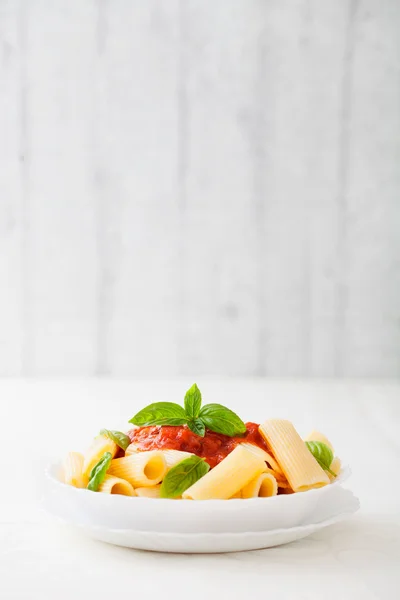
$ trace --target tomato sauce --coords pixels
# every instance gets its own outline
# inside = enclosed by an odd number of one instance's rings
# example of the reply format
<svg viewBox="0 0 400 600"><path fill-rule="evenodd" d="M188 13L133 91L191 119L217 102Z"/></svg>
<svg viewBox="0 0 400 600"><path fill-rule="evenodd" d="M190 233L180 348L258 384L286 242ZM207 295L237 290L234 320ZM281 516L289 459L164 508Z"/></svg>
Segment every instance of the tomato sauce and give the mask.
<svg viewBox="0 0 400 600"><path fill-rule="evenodd" d="M136 444L139 450L144 451L162 449L172 449L194 453L198 456L204 458L212 469L220 462L240 443L244 441L255 444L268 452L268 447L259 433L257 424L250 422L246 424L247 431L243 436L237 437L231 437L207 430L204 437L199 436L191 431L186 425L182 426L151 426L134 429L128 432L131 442Z"/></svg>

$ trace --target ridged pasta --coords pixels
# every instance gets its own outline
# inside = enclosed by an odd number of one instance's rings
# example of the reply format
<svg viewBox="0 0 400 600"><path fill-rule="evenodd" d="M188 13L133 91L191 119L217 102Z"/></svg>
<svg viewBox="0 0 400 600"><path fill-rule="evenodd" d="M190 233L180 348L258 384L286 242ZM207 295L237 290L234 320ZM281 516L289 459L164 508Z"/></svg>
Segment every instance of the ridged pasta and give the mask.
<svg viewBox="0 0 400 600"><path fill-rule="evenodd" d="M130 496L135 496L136 494L134 489L132 485L127 481L123 479L107 474L106 473L103 483L101 483L98 489L98 492L112 494Z"/></svg>
<svg viewBox="0 0 400 600"><path fill-rule="evenodd" d="M188 452L175 450L171 450L161 450L166 462L168 470L169 470L184 459L188 458L194 454Z"/></svg>
<svg viewBox="0 0 400 600"><path fill-rule="evenodd" d="M341 468L341 460L337 457L335 457L332 462L330 466L330 470L337 476L340 474ZM337 478L331 474L332 473L326 472L330 480L333 481Z"/></svg>
<svg viewBox="0 0 400 600"><path fill-rule="evenodd" d="M132 484L135 488L140 487L151 487L156 485L161 482L167 471L167 466L166 461L161 451L146 451L132 454L125 457L112 460L108 473L126 480Z"/></svg>
<svg viewBox="0 0 400 600"><path fill-rule="evenodd" d="M88 482L88 478L83 476L83 470L84 458L82 454L75 452L69 452L64 461L64 479L65 483L73 486L79 488L85 488Z"/></svg>
<svg viewBox="0 0 400 600"><path fill-rule="evenodd" d="M292 423L288 421L279 419L271 419L260 425L259 430L261 434L271 449L288 481L295 492L299 492L321 487L330 483L328 476L315 459L295 429Z"/></svg>
<svg viewBox="0 0 400 600"><path fill-rule="evenodd" d="M230 499L241 499L242 497L241 490L240 490L234 494L234 495L229 498Z"/></svg>
<svg viewBox="0 0 400 600"><path fill-rule="evenodd" d="M331 443L325 435L320 432L313 430L305 439L305 441L310 441L321 442L328 446L334 453L334 449Z"/></svg>
<svg viewBox="0 0 400 600"><path fill-rule="evenodd" d="M128 455L134 454L140 451L137 444L136 443L132 443L126 448L125 452L125 456L130 456Z"/></svg>
<svg viewBox="0 0 400 600"><path fill-rule="evenodd" d="M196 500L219 499L229 499L238 492L254 478L263 472L265 468L265 462L261 457L246 448L241 443L225 458L215 467L183 493L183 498Z"/></svg>
<svg viewBox="0 0 400 600"><path fill-rule="evenodd" d="M241 491L241 497L244 498L267 497L271 497L277 495L278 490L278 486L277 481L274 476L269 473L262 473L247 484Z"/></svg>
<svg viewBox="0 0 400 600"><path fill-rule="evenodd" d="M136 493L138 497L156 498L160 498L160 492L161 484L158 485L150 487L144 487L136 488Z"/></svg>
<svg viewBox="0 0 400 600"><path fill-rule="evenodd" d="M274 471L279 474L283 474L282 470L276 460L272 457L270 453L267 452L263 449L256 445L244 441L241 445L259 456L266 462L267 462Z"/></svg>
<svg viewBox="0 0 400 600"><path fill-rule="evenodd" d="M88 477L93 467L97 464L104 454L106 452L110 452L113 457L116 455L118 448L116 444L112 440L106 436L102 435L96 437L87 451L84 456L83 475Z"/></svg>

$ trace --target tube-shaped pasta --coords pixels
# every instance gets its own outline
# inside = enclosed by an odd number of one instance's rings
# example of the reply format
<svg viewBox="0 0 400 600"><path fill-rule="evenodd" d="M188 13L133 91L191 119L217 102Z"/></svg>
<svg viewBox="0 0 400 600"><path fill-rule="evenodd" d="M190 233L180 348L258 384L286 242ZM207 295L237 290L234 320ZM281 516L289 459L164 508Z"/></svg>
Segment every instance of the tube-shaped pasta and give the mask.
<svg viewBox="0 0 400 600"><path fill-rule="evenodd" d="M234 494L234 495L229 498L230 499L241 499L242 497L241 490L240 490Z"/></svg>
<svg viewBox="0 0 400 600"><path fill-rule="evenodd" d="M269 473L262 473L251 481L245 486L241 489L241 498L269 497L277 495L278 490L278 486L277 481L274 476Z"/></svg>
<svg viewBox="0 0 400 600"><path fill-rule="evenodd" d="M99 485L98 492L112 494L116 494L128 496L135 496L136 494L134 489L131 484L127 481L123 479L107 474L106 473L103 483Z"/></svg>
<svg viewBox="0 0 400 600"><path fill-rule="evenodd" d="M249 443L244 441L241 445L259 456L266 462L267 462L274 471L280 474L284 474L276 460L272 457L270 453L266 452L265 450L254 444Z"/></svg>
<svg viewBox="0 0 400 600"><path fill-rule="evenodd" d="M115 454L116 455L118 448L116 444L112 440L106 436L102 435L96 437L87 451L84 456L83 473L88 478L92 469L97 463L101 459L105 452L110 452L114 458Z"/></svg>
<svg viewBox="0 0 400 600"><path fill-rule="evenodd" d="M125 452L125 456L130 456L128 455L134 454L140 451L138 448L138 446L136 443L132 443L126 448Z"/></svg>
<svg viewBox="0 0 400 600"><path fill-rule="evenodd" d="M325 435L320 432L313 430L305 439L305 441L312 441L321 442L328 446L334 453L334 449L331 443Z"/></svg>
<svg viewBox="0 0 400 600"><path fill-rule="evenodd" d="M280 480L277 481L278 485L278 488L283 489L291 489L291 488L290 484L286 481Z"/></svg>
<svg viewBox="0 0 400 600"><path fill-rule="evenodd" d="M75 487L82 488L86 487L88 481L86 477L83 476L83 468L84 458L82 454L75 452L69 452L64 461L64 480L66 484L71 485Z"/></svg>
<svg viewBox="0 0 400 600"><path fill-rule="evenodd" d="M330 466L330 470L337 476L340 474L341 468L341 462L340 458L336 457L335 457L332 462ZM335 476L328 472L326 472L330 480L333 481L335 480Z"/></svg>
<svg viewBox="0 0 400 600"><path fill-rule="evenodd" d="M167 471L167 467L165 459L161 451L143 451L125 457L112 460L108 472L110 474L119 477L128 481L135 487L151 487L161 482Z"/></svg>
<svg viewBox="0 0 400 600"><path fill-rule="evenodd" d="M188 458L193 455L192 453L171 449L173 450L161 450L166 462L168 470L169 470L184 459Z"/></svg>
<svg viewBox="0 0 400 600"><path fill-rule="evenodd" d="M254 478L263 472L265 468L265 461L257 455L240 444L225 458L216 466L183 493L183 498L196 500L219 499L229 499Z"/></svg>
<svg viewBox="0 0 400 600"><path fill-rule="evenodd" d="M160 498L160 492L161 484L158 485L150 487L144 487L136 488L136 493L138 497L156 498Z"/></svg>
<svg viewBox="0 0 400 600"><path fill-rule="evenodd" d="M280 419L271 419L260 425L259 430L262 436L272 450L280 466L293 490L298 492L321 487L330 483L328 476L315 459L295 429L292 423L288 421Z"/></svg>

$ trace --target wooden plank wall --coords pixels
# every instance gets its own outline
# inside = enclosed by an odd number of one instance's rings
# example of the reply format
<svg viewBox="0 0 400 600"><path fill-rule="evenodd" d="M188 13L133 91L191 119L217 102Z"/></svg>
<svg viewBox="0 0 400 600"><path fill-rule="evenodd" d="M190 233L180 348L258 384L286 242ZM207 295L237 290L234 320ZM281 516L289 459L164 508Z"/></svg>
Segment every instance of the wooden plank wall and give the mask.
<svg viewBox="0 0 400 600"><path fill-rule="evenodd" d="M395 0L219 0L0 0L0 376L166 376L187 375L399 377L400 373L400 4Z"/></svg>

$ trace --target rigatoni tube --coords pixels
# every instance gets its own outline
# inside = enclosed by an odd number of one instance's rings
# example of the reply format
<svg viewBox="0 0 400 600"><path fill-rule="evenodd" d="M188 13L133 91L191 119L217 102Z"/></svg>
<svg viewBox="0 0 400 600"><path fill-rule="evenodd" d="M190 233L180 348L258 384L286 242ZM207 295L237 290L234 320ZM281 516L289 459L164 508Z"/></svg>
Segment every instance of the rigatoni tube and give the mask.
<svg viewBox="0 0 400 600"><path fill-rule="evenodd" d="M241 497L245 499L246 498L265 497L271 497L277 495L278 489L278 485L277 481L275 477L269 473L262 473L247 484L241 491Z"/></svg>
<svg viewBox="0 0 400 600"><path fill-rule="evenodd" d="M296 492L306 491L313 488L318 488L330 483L328 476L315 459L295 429L292 423L286 420L276 419L269 419L259 427L260 433L271 449L275 457L287 479L292 489Z"/></svg>
<svg viewBox="0 0 400 600"><path fill-rule="evenodd" d="M100 435L94 439L87 452L84 454L83 475L89 477L92 468L96 465L106 452L110 452L113 458L116 455L118 448L117 446L111 439L104 435Z"/></svg>
<svg viewBox="0 0 400 600"><path fill-rule="evenodd" d="M71 485L75 487L82 488L86 487L88 480L83 474L83 470L84 458L82 454L75 452L69 452L64 461L64 480L66 484Z"/></svg>
<svg viewBox="0 0 400 600"><path fill-rule="evenodd" d="M103 493L113 494L117 495L134 496L136 495L135 491L132 485L127 481L123 479L107 474L106 473L103 483L101 483L97 491Z"/></svg>
<svg viewBox="0 0 400 600"><path fill-rule="evenodd" d="M210 499L230 499L254 478L263 472L265 468L265 461L257 455L241 445L239 445L225 458L215 467L183 493L183 499L205 500Z"/></svg>
<svg viewBox="0 0 400 600"><path fill-rule="evenodd" d="M111 463L108 473L129 481L135 487L150 487L159 484L164 477L167 471L167 467L165 459L161 451L145 451L132 454L126 457L114 459Z"/></svg>

